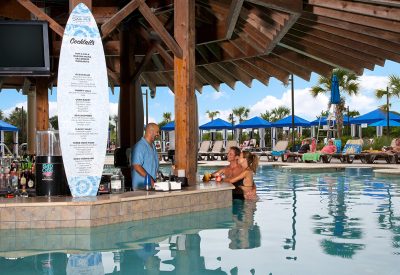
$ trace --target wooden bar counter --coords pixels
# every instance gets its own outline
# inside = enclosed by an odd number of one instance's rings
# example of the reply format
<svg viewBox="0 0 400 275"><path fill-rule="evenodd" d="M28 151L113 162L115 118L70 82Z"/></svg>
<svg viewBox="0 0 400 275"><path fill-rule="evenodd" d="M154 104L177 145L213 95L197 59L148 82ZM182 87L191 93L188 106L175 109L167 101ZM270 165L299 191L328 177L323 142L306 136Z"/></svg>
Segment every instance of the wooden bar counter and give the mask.
<svg viewBox="0 0 400 275"><path fill-rule="evenodd" d="M232 205L232 185L228 183L212 183L201 183L176 191L163 192L151 191L138 191L84 198L60 197L36 197L26 198L0 199L0 229L20 229L53 228L94 227L104 225L159 217L191 212L228 207Z"/></svg>

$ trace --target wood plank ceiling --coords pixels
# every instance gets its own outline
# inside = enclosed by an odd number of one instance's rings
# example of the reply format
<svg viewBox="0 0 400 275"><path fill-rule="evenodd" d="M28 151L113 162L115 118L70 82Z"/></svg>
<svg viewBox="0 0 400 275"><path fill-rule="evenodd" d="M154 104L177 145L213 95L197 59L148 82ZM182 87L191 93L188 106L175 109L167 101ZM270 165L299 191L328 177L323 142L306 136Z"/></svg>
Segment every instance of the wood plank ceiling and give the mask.
<svg viewBox="0 0 400 275"><path fill-rule="evenodd" d="M218 91L222 82L233 88L238 80L250 88L253 78L267 85L271 76L287 84L290 73L309 81L312 72L328 77L334 67L345 68L361 75L365 68L373 70L375 65L383 66L386 60L400 62L400 2L396 0L360 0L354 1L332 0L196 0L196 88L200 93L204 85L210 85ZM139 78L142 84L154 89L158 86L167 86L173 91L173 52L178 55L180 49L173 39L173 0L100 1L92 0L92 7L94 15L102 31L109 75L110 85L119 86L119 55L120 51L119 32L121 24L131 27L136 69L132 79ZM0 6L0 19L29 19L32 11L29 6L42 8L45 21L52 19L52 63L53 77L55 82L61 40L59 27L64 26L68 17L68 1L40 0L3 0ZM3 87L16 87L25 80L17 77L7 77L2 79ZM14 11L10 13L10 6Z"/></svg>

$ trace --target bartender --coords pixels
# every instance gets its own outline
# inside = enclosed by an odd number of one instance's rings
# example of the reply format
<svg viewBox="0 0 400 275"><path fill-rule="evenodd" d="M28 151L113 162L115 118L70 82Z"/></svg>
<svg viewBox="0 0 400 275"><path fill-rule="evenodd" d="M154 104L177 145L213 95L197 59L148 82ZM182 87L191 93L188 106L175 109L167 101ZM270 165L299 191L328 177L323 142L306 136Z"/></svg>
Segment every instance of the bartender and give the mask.
<svg viewBox="0 0 400 275"><path fill-rule="evenodd" d="M159 168L159 164L158 155L154 143L155 139L159 136L159 128L157 124L153 123L148 123L145 129L145 133L143 137L135 144L132 150L131 157L132 190L144 189L146 188L145 183L145 179L148 173L150 175L151 183L151 187L153 187L157 174Z"/></svg>

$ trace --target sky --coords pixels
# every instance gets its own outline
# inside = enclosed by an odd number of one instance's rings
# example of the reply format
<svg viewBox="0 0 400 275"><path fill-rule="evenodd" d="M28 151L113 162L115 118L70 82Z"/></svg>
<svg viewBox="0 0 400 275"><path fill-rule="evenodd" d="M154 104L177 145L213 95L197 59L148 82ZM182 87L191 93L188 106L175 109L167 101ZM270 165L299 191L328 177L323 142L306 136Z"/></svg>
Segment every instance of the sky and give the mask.
<svg viewBox="0 0 400 275"><path fill-rule="evenodd" d="M227 120L233 108L243 106L250 109L249 117L258 116L266 111L283 105L291 108L291 86L285 86L277 79L271 78L268 87L254 79L251 88L246 87L242 82L236 82L235 91L222 83L219 93L209 86L205 86L201 94L196 91L199 108L199 126L211 120L206 113L207 110L221 112L217 117ZM364 74L360 78L360 93L356 96L346 97L346 104L352 110L356 110L363 114L373 110L386 103L386 99L377 100L374 95L374 91L379 88L385 88L387 84L387 76L391 74L400 75L400 64L386 60L385 67L375 66L374 71L364 70ZM318 74L312 74L310 82L305 81L295 76L294 80L295 100L295 114L308 120L314 120L322 111L326 112L330 94L320 95L314 99L311 95L310 88L317 84ZM149 98L149 122L161 122L163 112L171 112L174 118L174 94L167 88L157 88L155 99ZM16 91L3 89L0 93L0 108L7 117L16 107L27 107L27 97ZM118 108L119 89L115 88L114 93L109 90L110 104L110 115L116 115ZM57 92L54 88L49 95L49 117L57 115ZM400 111L400 98L391 98L391 110ZM142 87L143 93L147 87Z"/></svg>

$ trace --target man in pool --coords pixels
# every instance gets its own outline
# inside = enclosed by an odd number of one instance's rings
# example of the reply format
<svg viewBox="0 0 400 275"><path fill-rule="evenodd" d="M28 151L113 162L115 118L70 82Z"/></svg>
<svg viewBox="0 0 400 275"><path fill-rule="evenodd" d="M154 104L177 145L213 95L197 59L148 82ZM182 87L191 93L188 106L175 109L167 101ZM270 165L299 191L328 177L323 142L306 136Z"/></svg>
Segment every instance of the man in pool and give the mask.
<svg viewBox="0 0 400 275"><path fill-rule="evenodd" d="M238 164L238 160L241 152L239 148L234 146L232 147L230 147L230 148L227 155L227 160L229 163L229 165L224 167L213 173L212 172L212 177L216 177L218 175L224 176L226 178L230 178L234 177L238 175L243 171L242 167Z"/></svg>

